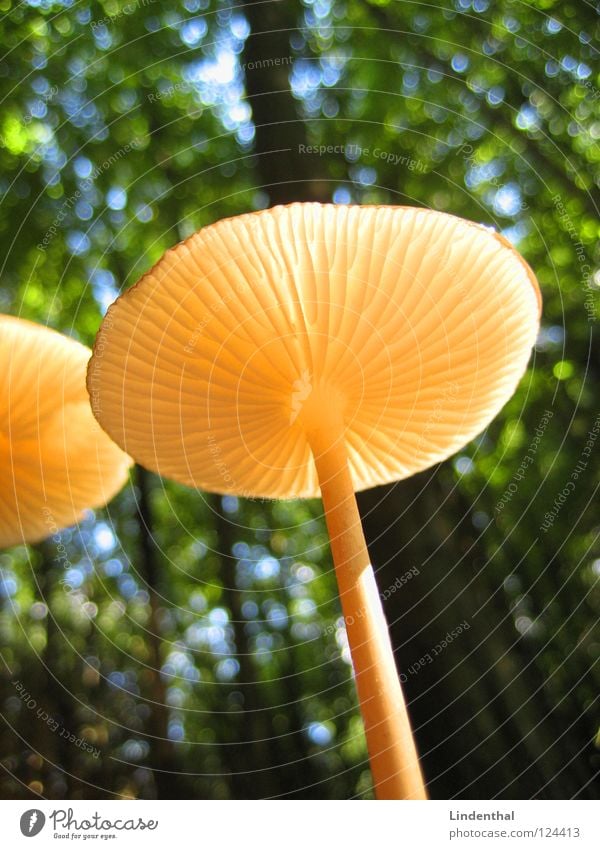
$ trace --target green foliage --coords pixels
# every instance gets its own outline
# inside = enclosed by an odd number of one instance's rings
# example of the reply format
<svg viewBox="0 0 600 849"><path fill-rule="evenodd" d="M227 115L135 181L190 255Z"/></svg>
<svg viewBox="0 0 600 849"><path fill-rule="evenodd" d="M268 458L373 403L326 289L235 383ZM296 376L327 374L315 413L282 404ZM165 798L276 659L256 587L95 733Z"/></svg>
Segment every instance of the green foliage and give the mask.
<svg viewBox="0 0 600 849"><path fill-rule="evenodd" d="M598 420L598 186L600 81L594 70L598 21L591 4L464 0L433 6L381 0L266 4L264 35L254 43L255 14L249 7L194 1L129 3L1 3L0 226L3 244L0 310L49 324L91 344L106 306L178 240L213 220L293 198L424 205L496 226L518 247L536 272L544 293L543 325L534 358L517 394L487 431L442 467L399 486L363 496L361 504L382 588L414 565L420 574L386 604L402 670L412 666L464 618L472 627L427 668L407 676L406 687L431 793L439 797L591 797L599 762L597 744L599 566L597 517L598 441L587 447ZM98 797L369 797L372 787L319 502L268 503L221 500L139 473L109 508L59 536L68 560L59 559L56 540L0 554L0 707L6 728L0 745L2 797ZM253 126L265 97L274 121L293 111L285 130L295 147L278 155L278 124ZM23 682L40 708L91 749L67 741L26 705L14 682ZM264 60L293 56L292 65L249 66L258 51ZM322 156L297 153L301 143L332 148ZM292 182L277 181L279 156Z"/></svg>

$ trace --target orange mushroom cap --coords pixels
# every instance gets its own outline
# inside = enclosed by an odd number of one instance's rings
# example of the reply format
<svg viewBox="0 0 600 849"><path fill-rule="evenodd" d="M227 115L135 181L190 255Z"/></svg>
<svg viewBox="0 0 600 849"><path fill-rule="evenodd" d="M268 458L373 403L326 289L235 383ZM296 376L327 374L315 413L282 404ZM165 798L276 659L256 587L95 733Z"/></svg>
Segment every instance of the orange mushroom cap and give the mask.
<svg viewBox="0 0 600 849"><path fill-rule="evenodd" d="M104 505L125 483L131 461L104 433L92 415L85 385L86 365L91 353L88 348L54 330L3 314L0 318L0 467L4 470L0 498L0 547L36 542L77 521L85 509Z"/></svg>
<svg viewBox="0 0 600 849"><path fill-rule="evenodd" d="M477 224L427 209L385 206L345 206L295 203L220 221L196 233L166 253L151 271L112 305L99 332L88 371L88 387L96 417L110 436L139 462L165 476L203 490L257 497L312 497L320 493L308 437L321 428L340 428L345 440L355 490L404 478L448 457L483 430L511 396L525 370L538 330L541 298L532 270L503 237Z"/></svg>

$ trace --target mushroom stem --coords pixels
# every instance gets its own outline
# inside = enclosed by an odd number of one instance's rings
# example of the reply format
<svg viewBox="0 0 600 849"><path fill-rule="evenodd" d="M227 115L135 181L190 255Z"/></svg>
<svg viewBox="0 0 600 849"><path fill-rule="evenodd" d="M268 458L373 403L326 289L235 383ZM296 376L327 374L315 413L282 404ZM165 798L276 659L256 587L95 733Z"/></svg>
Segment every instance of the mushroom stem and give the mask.
<svg viewBox="0 0 600 849"><path fill-rule="evenodd" d="M349 470L344 439L337 427L333 439L331 432L315 432L309 437L318 475L345 623L350 647L377 799L423 799L427 797L408 715L395 663L387 625L372 567L370 562Z"/></svg>

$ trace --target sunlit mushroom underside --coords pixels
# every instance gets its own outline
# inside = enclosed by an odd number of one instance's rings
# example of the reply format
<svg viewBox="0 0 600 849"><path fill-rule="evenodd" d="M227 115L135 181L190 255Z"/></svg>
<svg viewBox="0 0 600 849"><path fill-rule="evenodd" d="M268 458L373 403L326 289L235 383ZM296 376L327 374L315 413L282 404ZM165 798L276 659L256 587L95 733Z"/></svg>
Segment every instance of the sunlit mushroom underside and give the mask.
<svg viewBox="0 0 600 849"><path fill-rule="evenodd" d="M85 509L103 505L124 485L131 461L104 433L92 415L85 385L85 374L90 351L82 345L48 328L8 316L0 316L0 466L2 473L0 492L0 547L26 542L36 542L77 521Z"/></svg>
<svg viewBox="0 0 600 849"><path fill-rule="evenodd" d="M93 406L101 425L134 459L168 477L205 490L261 497L307 497L320 493L306 433L341 414L354 484L357 490L404 478L449 456L482 431L510 397L525 370L539 326L540 296L532 271L503 238L482 227L445 214L415 208L294 204L224 220L202 230L171 250L110 309L97 340L87 379Z"/></svg>

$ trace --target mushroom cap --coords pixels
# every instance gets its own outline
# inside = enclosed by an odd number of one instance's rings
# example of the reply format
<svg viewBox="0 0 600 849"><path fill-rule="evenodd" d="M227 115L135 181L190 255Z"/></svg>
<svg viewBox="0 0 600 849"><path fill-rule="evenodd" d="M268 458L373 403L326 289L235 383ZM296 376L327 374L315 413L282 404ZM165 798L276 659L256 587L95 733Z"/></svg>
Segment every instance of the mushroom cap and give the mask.
<svg viewBox="0 0 600 849"><path fill-rule="evenodd" d="M0 464L3 480L0 496L0 547L36 542L77 521L85 509L104 505L125 483L131 461L107 436L92 415L85 384L86 365L91 353L89 349L69 338L48 328L18 318L0 315Z"/></svg>
<svg viewBox="0 0 600 849"><path fill-rule="evenodd" d="M342 428L355 490L405 478L450 456L484 429L513 393L527 365L538 330L541 298L532 270L503 237L484 227L444 213L412 207L330 205L295 203L219 221L196 233L172 249L109 309L98 335L88 371L88 387L97 419L114 440L143 465L177 481L208 491L267 498L310 497L320 494L310 447L318 443L314 432Z"/></svg>

